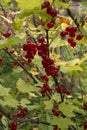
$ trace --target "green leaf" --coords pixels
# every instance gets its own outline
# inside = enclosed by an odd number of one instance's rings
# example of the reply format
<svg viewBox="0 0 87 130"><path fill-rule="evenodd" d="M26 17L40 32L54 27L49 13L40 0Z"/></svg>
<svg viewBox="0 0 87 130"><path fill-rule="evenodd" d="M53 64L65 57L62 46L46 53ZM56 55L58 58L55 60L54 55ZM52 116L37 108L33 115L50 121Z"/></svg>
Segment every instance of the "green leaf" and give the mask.
<svg viewBox="0 0 87 130"><path fill-rule="evenodd" d="M24 107L28 105L26 104L30 104L30 102L27 98L23 98L22 100L21 98L20 105Z"/></svg>
<svg viewBox="0 0 87 130"><path fill-rule="evenodd" d="M5 96L9 94L10 88L6 88L1 85L0 86L0 96Z"/></svg>
<svg viewBox="0 0 87 130"><path fill-rule="evenodd" d="M16 0L20 9L24 10L25 9L30 9L31 10L35 8L36 7L41 7L41 5L43 1L41 0L31 0L33 1L29 0Z"/></svg>
<svg viewBox="0 0 87 130"><path fill-rule="evenodd" d="M52 99L48 101L44 101L45 106L46 105L45 109L52 109L53 107L53 103L54 103Z"/></svg>
<svg viewBox="0 0 87 130"><path fill-rule="evenodd" d="M62 102L59 106L59 109L64 115L68 117L72 117L76 115L73 113L74 107L75 109L74 105L63 102L63 104Z"/></svg>
<svg viewBox="0 0 87 130"><path fill-rule="evenodd" d="M10 95L8 95L4 97L4 100L2 105L7 106L14 108L18 106L18 101Z"/></svg>
<svg viewBox="0 0 87 130"><path fill-rule="evenodd" d="M30 83L26 83L21 79L20 78L17 82L17 86L16 86L18 90L22 93L28 93L29 94L31 92L36 92L40 89L30 85Z"/></svg>
<svg viewBox="0 0 87 130"><path fill-rule="evenodd" d="M11 45L18 44L19 43L23 43L22 39L23 40L24 39L14 36L12 36L12 37L1 40L0 41L0 49L7 47Z"/></svg>
<svg viewBox="0 0 87 130"><path fill-rule="evenodd" d="M63 130L68 130L68 127L72 125L74 125L73 121L69 120L71 119L60 117L53 117L52 122L51 120L51 125L59 125L57 126Z"/></svg>

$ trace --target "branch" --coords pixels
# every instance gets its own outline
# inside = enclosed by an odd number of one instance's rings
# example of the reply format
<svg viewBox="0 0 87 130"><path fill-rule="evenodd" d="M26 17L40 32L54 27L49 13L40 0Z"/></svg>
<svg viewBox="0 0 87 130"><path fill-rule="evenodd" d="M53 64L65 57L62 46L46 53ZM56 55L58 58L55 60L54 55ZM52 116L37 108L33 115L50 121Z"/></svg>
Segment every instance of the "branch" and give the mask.
<svg viewBox="0 0 87 130"><path fill-rule="evenodd" d="M19 66L25 71L27 75L31 77L35 83L38 83L39 82L37 78L27 71L23 65L17 60L8 52L7 48L5 49L3 49L5 53L6 53L10 56L12 60L16 61Z"/></svg>

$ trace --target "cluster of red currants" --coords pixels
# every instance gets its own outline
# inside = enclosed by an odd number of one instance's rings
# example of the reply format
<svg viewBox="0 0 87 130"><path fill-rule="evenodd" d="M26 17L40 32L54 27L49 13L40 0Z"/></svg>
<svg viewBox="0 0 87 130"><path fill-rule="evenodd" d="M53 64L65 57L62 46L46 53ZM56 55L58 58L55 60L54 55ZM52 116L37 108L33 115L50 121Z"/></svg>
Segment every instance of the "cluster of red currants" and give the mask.
<svg viewBox="0 0 87 130"><path fill-rule="evenodd" d="M47 92L50 93L52 92L52 88L49 87L47 83L44 83L41 91L42 96L45 97Z"/></svg>
<svg viewBox="0 0 87 130"><path fill-rule="evenodd" d="M71 95L71 93L69 89L67 89L65 85L61 84L60 85L60 86L55 88L57 93L62 93L67 95Z"/></svg>
<svg viewBox="0 0 87 130"><path fill-rule="evenodd" d="M25 117L27 112L28 112L28 109L29 108L25 107L21 109L22 110L18 112L18 113L13 115L14 118L24 118Z"/></svg>
<svg viewBox="0 0 87 130"><path fill-rule="evenodd" d="M8 128L11 130L17 130L17 122L13 121L15 122L12 122L8 124Z"/></svg>
<svg viewBox="0 0 87 130"><path fill-rule="evenodd" d="M20 110L22 111L20 111L16 114L12 115L14 119L15 118L24 118L25 117L27 112L28 112L28 108L26 107L25 107ZM18 123L15 121L12 122L8 124L8 128L10 128L10 130L17 130Z"/></svg>
<svg viewBox="0 0 87 130"><path fill-rule="evenodd" d="M76 45L76 41L74 40L81 40L83 38L83 34L81 33L77 34L79 33L76 34L76 33L78 30L79 29L75 26L69 26L64 30L66 31L62 31L60 34L61 37L64 38L66 38L64 37L68 35L69 36L67 40L70 45L74 48Z"/></svg>
<svg viewBox="0 0 87 130"><path fill-rule="evenodd" d="M49 81L49 77L48 79L47 75L40 75L41 80L44 80L42 81L48 82Z"/></svg>
<svg viewBox="0 0 87 130"><path fill-rule="evenodd" d="M34 42L33 44L29 39L26 44L23 45L23 49L26 53L25 57L27 58L29 63L31 62L35 55L37 50L37 46Z"/></svg>
<svg viewBox="0 0 87 130"><path fill-rule="evenodd" d="M47 26L49 29L53 27L55 23L55 18L57 15L57 10L52 7L49 1L48 2L47 0L43 2L41 6L41 9L45 9L44 8L46 9L46 13L52 17L51 22L50 20L47 24Z"/></svg>
<svg viewBox="0 0 87 130"><path fill-rule="evenodd" d="M59 115L60 117L60 111L56 110L57 109L52 109L52 111L53 115L58 117Z"/></svg>
<svg viewBox="0 0 87 130"><path fill-rule="evenodd" d="M48 56L49 51L48 48L49 50L49 45L44 43L45 41L43 37L40 37L38 40L39 44L40 43L42 44L38 45L38 55L41 56L42 60L42 64L45 69L45 71L47 75L47 76L54 75L58 76L58 74L59 68L54 65L54 61Z"/></svg>

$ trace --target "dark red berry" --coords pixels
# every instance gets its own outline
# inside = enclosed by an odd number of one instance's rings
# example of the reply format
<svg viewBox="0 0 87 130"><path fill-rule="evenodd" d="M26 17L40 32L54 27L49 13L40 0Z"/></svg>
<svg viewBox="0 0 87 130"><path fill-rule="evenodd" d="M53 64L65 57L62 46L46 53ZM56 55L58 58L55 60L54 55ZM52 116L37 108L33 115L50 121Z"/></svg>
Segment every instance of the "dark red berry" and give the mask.
<svg viewBox="0 0 87 130"><path fill-rule="evenodd" d="M83 34L78 34L76 38L76 40L81 40L83 38Z"/></svg>
<svg viewBox="0 0 87 130"><path fill-rule="evenodd" d="M25 107L21 110L26 113L28 112L28 108L26 107Z"/></svg>
<svg viewBox="0 0 87 130"><path fill-rule="evenodd" d="M10 50L10 54L13 54L14 52L14 50Z"/></svg>
<svg viewBox="0 0 87 130"><path fill-rule="evenodd" d="M1 56L0 57L0 64L1 64L3 60Z"/></svg>
<svg viewBox="0 0 87 130"><path fill-rule="evenodd" d="M40 43L44 43L45 41L43 37L39 37L41 38L38 38L38 42Z"/></svg>
<svg viewBox="0 0 87 130"><path fill-rule="evenodd" d="M53 28L54 24L54 23L50 21L50 22L47 23L47 27L50 29L51 28Z"/></svg>
<svg viewBox="0 0 87 130"><path fill-rule="evenodd" d="M60 34L61 37L65 37L68 33L67 31L62 31Z"/></svg>
<svg viewBox="0 0 87 130"><path fill-rule="evenodd" d="M11 32L8 32L2 35L6 38L7 38L11 36Z"/></svg>
<svg viewBox="0 0 87 130"><path fill-rule="evenodd" d="M0 120L3 116L0 112Z"/></svg>
<svg viewBox="0 0 87 130"><path fill-rule="evenodd" d="M15 66L17 66L18 65L16 61L14 61L13 64Z"/></svg>
<svg viewBox="0 0 87 130"><path fill-rule="evenodd" d="M43 4L42 2L41 9L46 8L50 6L50 2L49 1L45 1Z"/></svg>

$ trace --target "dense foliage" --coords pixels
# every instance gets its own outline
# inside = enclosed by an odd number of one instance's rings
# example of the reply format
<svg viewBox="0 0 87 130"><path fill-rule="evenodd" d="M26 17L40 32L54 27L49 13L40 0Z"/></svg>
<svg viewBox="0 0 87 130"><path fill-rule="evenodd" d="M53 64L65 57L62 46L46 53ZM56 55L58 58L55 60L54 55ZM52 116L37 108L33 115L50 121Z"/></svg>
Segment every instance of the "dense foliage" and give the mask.
<svg viewBox="0 0 87 130"><path fill-rule="evenodd" d="M0 0L0 130L87 130L87 15L87 1L78 2L70 0L13 0Z"/></svg>

